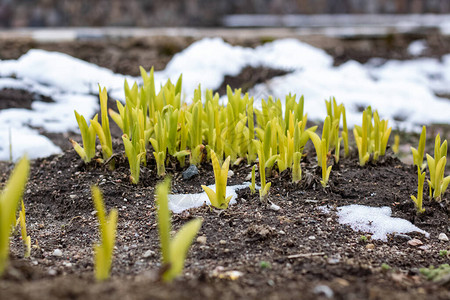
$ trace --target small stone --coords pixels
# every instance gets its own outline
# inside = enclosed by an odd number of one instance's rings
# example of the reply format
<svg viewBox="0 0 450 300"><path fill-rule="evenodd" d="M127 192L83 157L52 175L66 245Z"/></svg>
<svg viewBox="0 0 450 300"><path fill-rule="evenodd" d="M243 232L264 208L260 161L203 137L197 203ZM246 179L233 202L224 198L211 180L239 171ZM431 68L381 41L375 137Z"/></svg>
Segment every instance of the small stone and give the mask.
<svg viewBox="0 0 450 300"><path fill-rule="evenodd" d="M280 206L277 205L273 203L272 202L269 208L272 210L277 211L279 211L281 209Z"/></svg>
<svg viewBox="0 0 450 300"><path fill-rule="evenodd" d="M440 233L438 237L439 240L441 241L448 242L449 240L448 236L444 233Z"/></svg>
<svg viewBox="0 0 450 300"><path fill-rule="evenodd" d="M418 249L422 250L426 251L424 250L429 250L430 249L430 245L421 245L423 246L419 246Z"/></svg>
<svg viewBox="0 0 450 300"><path fill-rule="evenodd" d="M54 276L57 275L57 271L54 269L50 269L49 271L48 269L48 273L50 276Z"/></svg>
<svg viewBox="0 0 450 300"><path fill-rule="evenodd" d="M52 254L53 256L57 257L61 257L63 254L61 250L59 249L55 249Z"/></svg>
<svg viewBox="0 0 450 300"><path fill-rule="evenodd" d="M252 173L250 172L246 177L245 179L246 181L250 181L252 178Z"/></svg>
<svg viewBox="0 0 450 300"><path fill-rule="evenodd" d="M308 239L310 240L314 240L317 238L314 236L309 236Z"/></svg>
<svg viewBox="0 0 450 300"><path fill-rule="evenodd" d="M72 194L70 195L69 196L70 199L75 199L77 196L73 194Z"/></svg>
<svg viewBox="0 0 450 300"><path fill-rule="evenodd" d="M221 240L220 239L219 244L224 245L226 244L226 241L225 240Z"/></svg>
<svg viewBox="0 0 450 300"><path fill-rule="evenodd" d="M235 173L231 170L229 170L228 173L228 178L232 177L234 174Z"/></svg>
<svg viewBox="0 0 450 300"><path fill-rule="evenodd" d="M72 267L72 263L67 261L65 262L63 262L63 265L66 267L70 267L68 268Z"/></svg>
<svg viewBox="0 0 450 300"><path fill-rule="evenodd" d="M396 234L394 235L394 239L395 239L403 241L408 241L412 239L409 235L403 234Z"/></svg>
<svg viewBox="0 0 450 300"><path fill-rule="evenodd" d="M333 290L329 287L326 285L318 285L313 289L314 294L320 295L324 295L325 297L330 299L333 298L334 294Z"/></svg>
<svg viewBox="0 0 450 300"><path fill-rule="evenodd" d="M201 236L197 237L196 241L201 244L206 244L207 240L207 237L203 235L204 236Z"/></svg>
<svg viewBox="0 0 450 300"><path fill-rule="evenodd" d="M419 246L423 245L423 242L421 240L417 239L412 239L407 242L410 246Z"/></svg>
<svg viewBox="0 0 450 300"><path fill-rule="evenodd" d="M155 252L151 250L147 250L143 255L144 258L147 258L152 256L156 253Z"/></svg>
<svg viewBox="0 0 450 300"><path fill-rule="evenodd" d="M328 258L327 263L328 261L328 264L334 265L339 263L340 261L340 259L335 257L331 257L333 258Z"/></svg>
<svg viewBox="0 0 450 300"><path fill-rule="evenodd" d="M367 250L371 250L375 249L375 245L371 243L369 244L367 244L366 247Z"/></svg>
<svg viewBox="0 0 450 300"><path fill-rule="evenodd" d="M184 180L188 180L195 176L199 174L198 168L194 165L190 165L182 174Z"/></svg>

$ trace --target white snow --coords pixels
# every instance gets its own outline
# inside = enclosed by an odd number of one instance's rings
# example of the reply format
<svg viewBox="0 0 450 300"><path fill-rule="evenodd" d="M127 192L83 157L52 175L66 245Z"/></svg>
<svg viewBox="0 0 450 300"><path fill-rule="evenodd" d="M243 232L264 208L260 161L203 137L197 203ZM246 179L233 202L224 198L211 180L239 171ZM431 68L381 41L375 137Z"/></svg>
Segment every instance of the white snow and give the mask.
<svg viewBox="0 0 450 300"><path fill-rule="evenodd" d="M360 205L348 205L348 206L337 207L337 214L340 224L348 225L355 231L359 231L365 233L371 233L374 240L380 240L387 241L387 234L401 233L418 232L423 234L427 237L429 237L429 233L425 232L408 221L404 219L391 217L392 213L391 208L386 206L382 207L372 207Z"/></svg>
<svg viewBox="0 0 450 300"><path fill-rule="evenodd" d="M410 55L416 56L420 56L428 47L427 42L424 40L418 40L414 41L409 45L407 50Z"/></svg>
<svg viewBox="0 0 450 300"><path fill-rule="evenodd" d="M183 211L191 208L200 207L205 204L210 205L211 203L206 193L202 192L197 194L171 194L168 196L169 200L169 208L172 212L176 213L180 213ZM235 204L237 197L236 191L240 189L248 188L250 183L245 183L241 185L227 186L226 189L226 196L232 196L229 205ZM215 185L209 185L208 187L215 191Z"/></svg>
<svg viewBox="0 0 450 300"><path fill-rule="evenodd" d="M248 94L255 97L255 106L259 107L261 99L272 95L283 100L287 93L305 95L305 111L310 119L323 120L325 116L324 100L332 96L346 106L349 127L362 122L358 107L370 105L379 111L381 117L389 119L391 125L406 129L418 129L421 125L431 123L448 123L450 119L450 101L434 94L450 94L450 53L440 60L432 58L421 58L403 61L373 59L366 64L350 61L338 67L333 67L333 58L324 51L293 39L279 40L253 48L233 46L218 38L207 38L194 43L183 51L175 55L164 70L155 73L156 87L160 86L169 78L174 82L182 72L184 99L189 102L194 91L201 82L202 88L217 89L226 75L236 75L246 66L265 66L293 71L287 75L274 78L253 88ZM31 50L17 60L0 60L0 89L9 87L25 89L33 93L52 97L55 103L34 102L31 110L8 109L0 112L0 144L3 149L0 153L0 161L9 158L4 149L7 144L8 128L13 127L15 134L21 130L28 136L39 136L38 130L31 130L28 126L41 127L50 132L78 131L73 112L74 108L87 118L91 118L98 107L98 85L105 87L114 98L124 101L123 84L126 78L130 84L141 79L113 73L109 70L64 54L39 50ZM14 137L13 146L15 157L21 156L27 149L31 158L47 156L55 152L54 147L29 147L28 142ZM410 50L417 54L419 46L412 44ZM394 122L394 118L405 118L403 122Z"/></svg>

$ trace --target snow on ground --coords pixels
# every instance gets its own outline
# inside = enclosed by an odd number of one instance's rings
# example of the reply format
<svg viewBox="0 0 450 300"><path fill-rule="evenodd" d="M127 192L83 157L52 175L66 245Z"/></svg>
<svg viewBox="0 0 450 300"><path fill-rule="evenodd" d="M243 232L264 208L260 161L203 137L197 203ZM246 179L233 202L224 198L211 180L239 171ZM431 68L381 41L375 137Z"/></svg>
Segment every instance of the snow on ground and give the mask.
<svg viewBox="0 0 450 300"><path fill-rule="evenodd" d="M176 213L180 213L183 211L191 208L200 207L205 204L208 205L212 205L206 193L202 192L197 194L171 194L168 196L169 200L169 208L172 212ZM227 186L226 189L226 196L232 196L232 197L228 205L232 205L236 203L237 194L236 191L240 189L248 188L250 183L245 183L241 185ZM215 191L215 185L209 185L208 187Z"/></svg>
<svg viewBox="0 0 450 300"><path fill-rule="evenodd" d="M374 240L380 240L387 241L387 234L417 232L424 234L427 238L430 234L417 227L410 222L404 219L391 217L392 212L390 207L385 206L383 207L372 207L360 205L348 205L346 206L338 207L337 210L338 222L341 224L348 225L355 231L359 231L363 233L371 233ZM326 206L317 208L325 213L329 213L329 210Z"/></svg>
<svg viewBox="0 0 450 300"><path fill-rule="evenodd" d="M226 75L237 75L246 66L263 66L293 71L285 76L274 78L253 88L249 93L255 97L255 106L259 105L261 97L265 99L270 95L283 99L288 92L305 96L305 109L310 119L323 120L326 112L323 100L333 96L346 106L349 126L361 123L361 115L358 108L370 105L378 110L381 116L390 120L392 125L414 130L424 123L450 123L450 100L436 97L435 93L450 94L450 53L441 59L424 58L402 61L373 59L366 64L350 61L338 67L333 67L333 58L324 51L293 39L278 40L255 48L233 46L218 38L211 38L198 41L174 56L164 71L154 72L157 88L169 78L174 82L183 73L184 100L188 101L200 82L202 88L217 89ZM31 158L46 156L60 151L51 142L29 126L40 127L52 132L78 131L73 109L90 118L98 108L98 85L104 86L113 97L123 100L123 83L126 78L130 84L141 79L113 73L109 70L64 54L39 50L31 50L17 60L0 61L0 88L23 88L34 93L51 96L56 103L33 102L32 110L7 109L0 112L0 160L7 160L9 156L9 128L13 128L14 136L12 146L15 158L27 152ZM419 52L418 46L411 45L411 51ZM406 119L401 122L394 123L394 119ZM17 138L25 135L29 138ZM28 142L34 138L33 144Z"/></svg>

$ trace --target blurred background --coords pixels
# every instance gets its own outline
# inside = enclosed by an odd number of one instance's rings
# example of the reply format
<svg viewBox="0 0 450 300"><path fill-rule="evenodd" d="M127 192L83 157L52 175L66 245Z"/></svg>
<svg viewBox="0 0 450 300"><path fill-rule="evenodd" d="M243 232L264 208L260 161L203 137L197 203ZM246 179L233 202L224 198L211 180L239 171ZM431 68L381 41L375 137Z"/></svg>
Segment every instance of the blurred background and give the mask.
<svg viewBox="0 0 450 300"><path fill-rule="evenodd" d="M0 27L38 27L67 26L130 26L149 27L192 26L209 27L213 26L232 25L226 22L227 16L239 14L277 15L290 14L427 14L441 14L450 12L450 1L446 0L254 0L250 1L232 0L218 0L214 1L204 0L155 0L151 1L139 0L111 0L84 0L80 1L58 0L0 0Z"/></svg>

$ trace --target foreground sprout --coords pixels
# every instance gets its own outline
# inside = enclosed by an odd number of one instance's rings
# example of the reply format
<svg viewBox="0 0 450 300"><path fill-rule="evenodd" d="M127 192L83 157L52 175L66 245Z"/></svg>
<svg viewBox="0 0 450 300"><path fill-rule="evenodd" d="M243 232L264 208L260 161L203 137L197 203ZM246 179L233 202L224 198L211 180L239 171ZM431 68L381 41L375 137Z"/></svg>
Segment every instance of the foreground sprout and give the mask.
<svg viewBox="0 0 450 300"><path fill-rule="evenodd" d="M5 187L0 195L0 275L3 273L7 265L9 255L10 233L15 220L16 212L17 207L22 197L29 173L29 160L25 157L18 162L11 175Z"/></svg>
<svg viewBox="0 0 450 300"><path fill-rule="evenodd" d="M163 182L157 185L156 190L156 194L158 225L163 267L164 272L161 277L165 281L170 281L172 280L181 273L184 267L184 262L188 251L192 243L200 228L202 223L202 219L194 219L183 225L173 239L170 238L170 233L172 229L171 222L171 214L168 205L168 196L170 184L170 179L166 178Z"/></svg>
<svg viewBox="0 0 450 300"><path fill-rule="evenodd" d="M112 209L108 215L106 215L103 199L100 189L94 185L91 189L95 208L97 212L97 216L99 224L100 239L99 243L94 244L94 254L95 276L98 281L109 279L112 262L116 235L118 213L117 209Z"/></svg>

